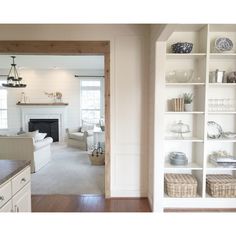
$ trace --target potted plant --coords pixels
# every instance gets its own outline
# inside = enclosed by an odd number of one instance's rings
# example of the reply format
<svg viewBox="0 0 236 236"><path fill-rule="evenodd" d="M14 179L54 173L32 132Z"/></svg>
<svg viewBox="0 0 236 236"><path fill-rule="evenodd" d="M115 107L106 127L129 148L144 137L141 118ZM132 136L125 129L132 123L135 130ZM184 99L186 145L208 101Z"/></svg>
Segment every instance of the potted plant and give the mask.
<svg viewBox="0 0 236 236"><path fill-rule="evenodd" d="M193 102L192 104L193 100L193 94L191 93L185 93L183 94L184 102L184 110L188 112L192 111L193 109Z"/></svg>

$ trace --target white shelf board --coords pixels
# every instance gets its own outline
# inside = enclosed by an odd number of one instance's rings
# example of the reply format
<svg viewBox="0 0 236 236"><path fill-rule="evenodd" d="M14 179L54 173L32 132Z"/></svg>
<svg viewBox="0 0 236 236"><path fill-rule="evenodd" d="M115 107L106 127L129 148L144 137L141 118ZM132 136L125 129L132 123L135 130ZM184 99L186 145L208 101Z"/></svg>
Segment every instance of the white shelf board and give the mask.
<svg viewBox="0 0 236 236"><path fill-rule="evenodd" d="M208 112L208 114L213 115L225 115L236 114L236 111L221 111L223 112L218 111L220 112L216 111L214 112Z"/></svg>
<svg viewBox="0 0 236 236"><path fill-rule="evenodd" d="M201 59L205 57L206 57L206 53L181 53L183 54L177 53L166 53L166 59Z"/></svg>
<svg viewBox="0 0 236 236"><path fill-rule="evenodd" d="M226 200L229 204L230 202L228 201L233 201L235 204L235 200L236 198L219 198L210 196L207 192L206 194L206 198L214 200L212 199L214 199L218 201L225 201Z"/></svg>
<svg viewBox="0 0 236 236"><path fill-rule="evenodd" d="M236 59L236 53L210 53L210 59Z"/></svg>
<svg viewBox="0 0 236 236"><path fill-rule="evenodd" d="M236 139L228 139L224 138L214 139L209 139L208 137L207 141L212 142L224 142L229 143L236 142Z"/></svg>
<svg viewBox="0 0 236 236"><path fill-rule="evenodd" d="M167 111L164 113L169 115L174 114L204 114L204 112L203 111L199 111L185 112L186 111L181 112Z"/></svg>
<svg viewBox="0 0 236 236"><path fill-rule="evenodd" d="M166 86L203 86L206 84L204 83L166 83ZM235 84L236 86L236 83Z"/></svg>
<svg viewBox="0 0 236 236"><path fill-rule="evenodd" d="M165 137L165 141L169 141L180 142L203 142L204 140L197 137L183 137L185 138L184 139L173 137ZM184 134L182 135L184 136Z"/></svg>
<svg viewBox="0 0 236 236"><path fill-rule="evenodd" d="M209 85L208 83L209 87L229 87L236 86L236 83L209 83Z"/></svg>
<svg viewBox="0 0 236 236"><path fill-rule="evenodd" d="M189 198L179 197L180 198L172 197L168 196L165 192L164 194L164 198L167 199L176 200L174 199L178 200L183 199L183 201L189 199L187 200L194 199L198 199L203 197L201 195L197 193L196 197L187 197Z"/></svg>
<svg viewBox="0 0 236 236"><path fill-rule="evenodd" d="M213 164L208 162L207 165L207 170L222 171L223 170L227 171L228 169L228 171L232 170L236 170L236 167L220 167L216 166Z"/></svg>
<svg viewBox="0 0 236 236"><path fill-rule="evenodd" d="M198 164L196 163L189 163L186 165L179 166L173 165L172 165L168 162L166 162L165 165L165 170L184 170L188 169L195 170L200 170L204 169Z"/></svg>

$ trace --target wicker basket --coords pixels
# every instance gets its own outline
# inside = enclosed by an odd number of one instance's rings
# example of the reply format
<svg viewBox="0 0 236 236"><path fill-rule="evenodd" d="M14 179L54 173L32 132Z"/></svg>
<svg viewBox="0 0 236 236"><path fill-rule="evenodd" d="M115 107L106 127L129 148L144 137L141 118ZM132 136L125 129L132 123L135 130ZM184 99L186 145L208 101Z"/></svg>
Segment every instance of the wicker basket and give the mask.
<svg viewBox="0 0 236 236"><path fill-rule="evenodd" d="M196 197L197 193L197 181L195 177L193 175L189 174L165 174L164 179L165 191L169 197L180 197L185 198Z"/></svg>
<svg viewBox="0 0 236 236"><path fill-rule="evenodd" d="M104 165L105 163L105 154L101 147L96 149L95 149L89 154L89 158L92 165Z"/></svg>
<svg viewBox="0 0 236 236"><path fill-rule="evenodd" d="M206 189L208 194L213 197L229 198L236 197L236 178L233 178L232 175L220 174L215 174L211 175L207 175L206 178Z"/></svg>

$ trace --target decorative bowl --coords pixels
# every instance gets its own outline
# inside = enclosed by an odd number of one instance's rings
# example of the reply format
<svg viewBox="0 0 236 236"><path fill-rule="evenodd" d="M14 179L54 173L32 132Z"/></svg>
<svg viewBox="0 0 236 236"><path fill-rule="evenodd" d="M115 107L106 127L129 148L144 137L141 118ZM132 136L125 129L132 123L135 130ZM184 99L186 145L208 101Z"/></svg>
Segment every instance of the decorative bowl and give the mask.
<svg viewBox="0 0 236 236"><path fill-rule="evenodd" d="M183 83L190 82L192 80L194 73L194 71L192 70L175 70L177 71L172 71L168 72L166 77L166 81L172 83L176 82L179 83Z"/></svg>
<svg viewBox="0 0 236 236"><path fill-rule="evenodd" d="M226 138L231 139L235 139L236 137L236 133L232 132L223 132L223 136Z"/></svg>
<svg viewBox="0 0 236 236"><path fill-rule="evenodd" d="M175 53L191 53L191 52L193 48L193 44L188 42L178 42L176 43L171 45L172 52Z"/></svg>
<svg viewBox="0 0 236 236"><path fill-rule="evenodd" d="M215 49L219 52L227 52L232 50L233 46L233 42L228 38L224 37L219 37L221 38L217 38L215 41Z"/></svg>

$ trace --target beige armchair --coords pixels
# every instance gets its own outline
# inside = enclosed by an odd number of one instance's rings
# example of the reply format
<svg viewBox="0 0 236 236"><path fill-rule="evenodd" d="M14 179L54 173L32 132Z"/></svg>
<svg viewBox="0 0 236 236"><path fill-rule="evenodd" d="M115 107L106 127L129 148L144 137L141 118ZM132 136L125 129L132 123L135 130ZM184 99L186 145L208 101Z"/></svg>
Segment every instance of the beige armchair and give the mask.
<svg viewBox="0 0 236 236"><path fill-rule="evenodd" d="M68 133L68 138L67 145L71 147L75 147L80 149L81 150L88 151L89 149L93 144L93 133L89 131L80 132L78 131L73 132L68 130L67 135Z"/></svg>

